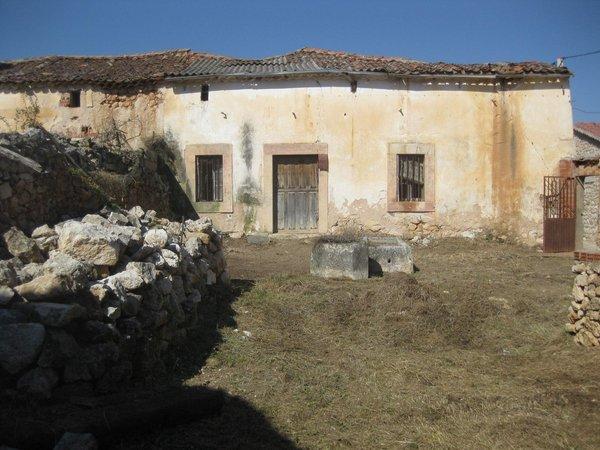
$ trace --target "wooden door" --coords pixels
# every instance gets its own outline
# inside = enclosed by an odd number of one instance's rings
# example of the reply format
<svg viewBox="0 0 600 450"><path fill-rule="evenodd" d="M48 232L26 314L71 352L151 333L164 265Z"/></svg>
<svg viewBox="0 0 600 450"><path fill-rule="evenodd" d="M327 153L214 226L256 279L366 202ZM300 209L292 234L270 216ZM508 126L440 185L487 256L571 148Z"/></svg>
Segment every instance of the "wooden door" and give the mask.
<svg viewBox="0 0 600 450"><path fill-rule="evenodd" d="M576 180L573 178L550 176L544 177L544 193L543 252L569 252L575 250L576 208Z"/></svg>
<svg viewBox="0 0 600 450"><path fill-rule="evenodd" d="M297 155L293 156L274 156L273 164L274 174L274 203L275 207L274 216L277 231L290 230L310 230L317 229L318 213L318 171L316 155Z"/></svg>

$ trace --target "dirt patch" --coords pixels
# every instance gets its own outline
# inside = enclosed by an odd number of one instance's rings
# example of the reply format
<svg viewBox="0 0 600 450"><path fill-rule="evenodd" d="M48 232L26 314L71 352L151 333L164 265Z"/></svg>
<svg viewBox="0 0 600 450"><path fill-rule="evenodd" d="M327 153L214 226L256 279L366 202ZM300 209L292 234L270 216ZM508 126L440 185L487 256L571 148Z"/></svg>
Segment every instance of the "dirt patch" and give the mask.
<svg viewBox="0 0 600 450"><path fill-rule="evenodd" d="M310 239L297 239L273 240L269 243L264 245L256 245L248 244L244 239L226 239L224 245L224 251L232 279L253 280L267 276L282 274L309 274L309 259L314 240Z"/></svg>

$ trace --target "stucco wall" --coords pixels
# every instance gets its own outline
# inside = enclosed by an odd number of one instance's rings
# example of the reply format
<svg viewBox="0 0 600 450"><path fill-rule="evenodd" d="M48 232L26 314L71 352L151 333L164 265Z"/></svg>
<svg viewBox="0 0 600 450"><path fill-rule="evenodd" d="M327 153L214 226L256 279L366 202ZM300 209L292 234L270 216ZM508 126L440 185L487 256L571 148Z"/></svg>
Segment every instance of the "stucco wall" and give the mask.
<svg viewBox="0 0 600 450"><path fill-rule="evenodd" d="M533 242L541 236L541 189L543 176L555 173L559 159L573 153L569 82L556 80L500 85L496 82L451 81L402 81L359 80L357 93L352 93L347 80L284 80L278 81L211 83L209 102L200 102L200 85L163 88L164 103L159 116L159 126L173 134L184 152L187 145L203 143L225 143L233 145L233 191L238 194L249 182L261 189L264 144L326 143L329 158L327 226L332 227L341 217L350 215L369 227L393 233L402 233L421 220L441 226L440 233L453 234L460 231L488 226L516 230L519 238ZM422 214L388 213L386 206L387 145L395 142L412 142L433 144L435 148L435 212ZM241 230L245 205L234 204L234 214L214 216L225 230ZM268 230L271 210L258 205L254 228ZM252 154L251 165L246 166L243 154Z"/></svg>
<svg viewBox="0 0 600 450"><path fill-rule="evenodd" d="M73 86L68 89L51 88L45 89L33 89L27 92L10 89L0 89L0 132L21 131L24 127L24 122L18 118L18 111L37 105L40 109L36 119L49 131L76 138L89 136L94 137L110 136L117 129L124 133L130 146L139 147L145 138L153 135L156 125L156 111L160 102L160 95L155 91L142 91L135 89L119 92L107 92L86 86ZM81 90L80 99L80 107L61 106L61 97L70 90Z"/></svg>
<svg viewBox="0 0 600 450"><path fill-rule="evenodd" d="M265 145L280 144L318 144L329 157L329 168L322 185L326 190L326 207L320 215L320 230L331 228L347 217L371 229L396 234L407 232L449 234L480 228L514 231L519 239L534 243L541 235L542 204L541 199L542 176L556 173L558 160L573 153L572 119L568 81L554 79L500 84L497 80L455 79L392 80L366 79L358 80L358 90L352 94L349 79L320 79L211 82L208 102L200 99L201 84L188 83L161 87L156 91L132 92L119 96L83 87L80 108L59 107L61 92L57 90L36 91L41 123L49 130L75 137L85 135L81 126L89 127L87 133L94 135L106 129L107 118L114 117L128 135L133 146L139 145L145 136L169 134L180 150L184 162L186 147L208 144L225 144L231 147L233 212L209 213L221 229L228 231L251 229L271 231L272 218L271 201L265 197L269 176L265 177ZM435 158L434 182L435 211L424 213L388 212L387 203L388 148L392 143L415 143L433 145ZM0 91L0 128L14 125L14 111L27 101L22 93Z"/></svg>

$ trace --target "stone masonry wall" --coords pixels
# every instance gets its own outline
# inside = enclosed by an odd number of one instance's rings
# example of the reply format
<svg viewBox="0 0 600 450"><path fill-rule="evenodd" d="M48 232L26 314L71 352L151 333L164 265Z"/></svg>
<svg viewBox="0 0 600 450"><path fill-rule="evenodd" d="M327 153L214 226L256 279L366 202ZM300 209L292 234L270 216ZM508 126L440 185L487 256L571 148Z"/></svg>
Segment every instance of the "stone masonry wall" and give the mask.
<svg viewBox="0 0 600 450"><path fill-rule="evenodd" d="M162 216L170 218L198 218L177 181L172 169L169 165L172 151L168 142L152 142L148 148L132 150L106 146L91 139L72 140L54 135L42 129L32 128L23 133L0 134L0 233L14 225L29 233L38 225L46 223L54 224L62 220L98 210L108 202L127 209L136 205L155 210Z"/></svg>
<svg viewBox="0 0 600 450"><path fill-rule="evenodd" d="M600 177L592 176L584 177L584 200L582 217L583 225L583 236L584 244L598 245L600 238L599 234L600 212ZM600 157L600 145L591 139L575 132L574 136L575 152L577 158L596 158Z"/></svg>
<svg viewBox="0 0 600 450"><path fill-rule="evenodd" d="M139 206L128 211L104 209L98 214L87 214L82 218L36 228L30 237L14 227L4 233L3 239L12 258L0 262L0 397L24 395L47 399L58 389L92 392L109 392L117 389L137 373L142 373L165 356L172 343L198 325L200 307L215 300L212 286L227 285L229 281L222 249L222 238L209 219L188 220L181 224L157 217L154 211L145 211Z"/></svg>
<svg viewBox="0 0 600 450"><path fill-rule="evenodd" d="M600 157L600 145L596 142L589 138L575 132L574 136L575 156L579 158L593 158Z"/></svg>
<svg viewBox="0 0 600 450"><path fill-rule="evenodd" d="M56 223L64 216L73 216L98 209L107 202L107 197L97 189L86 174L71 163L65 155L54 150L55 143L46 135L37 130L33 130L25 137L36 143L36 148L42 149L35 156L37 160L11 150L9 141L0 137L0 158L0 232L15 225L29 232L37 225L44 223Z"/></svg>
<svg viewBox="0 0 600 450"><path fill-rule="evenodd" d="M600 266L595 264L578 263L571 268L576 275L573 288L572 295L573 299L568 309L568 322L566 325L566 331L574 335L575 342L584 346L595 347L600 345Z"/></svg>
<svg viewBox="0 0 600 450"><path fill-rule="evenodd" d="M599 232L600 208L600 177L596 176L584 177L584 196L582 220L583 226L583 233L584 247L586 243L596 246L598 242Z"/></svg>

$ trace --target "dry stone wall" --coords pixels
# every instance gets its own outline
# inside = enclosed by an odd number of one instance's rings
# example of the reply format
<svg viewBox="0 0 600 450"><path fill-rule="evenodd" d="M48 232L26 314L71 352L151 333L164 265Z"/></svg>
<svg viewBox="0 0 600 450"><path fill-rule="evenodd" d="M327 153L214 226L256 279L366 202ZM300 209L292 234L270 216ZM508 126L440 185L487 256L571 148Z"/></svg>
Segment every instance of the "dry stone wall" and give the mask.
<svg viewBox="0 0 600 450"><path fill-rule="evenodd" d="M51 135L35 128L22 135L17 134L0 136L0 232L14 225L30 232L37 224L48 223L55 223L65 216L74 216L99 209L107 201L107 197L95 187L90 178L73 164L64 153L57 149L58 144Z"/></svg>
<svg viewBox="0 0 600 450"><path fill-rule="evenodd" d="M577 274L574 281L571 304L568 309L568 322L566 325L566 331L574 335L575 342L581 345L589 347L595 347L600 346L600 265L594 264L578 263L572 267L573 272Z"/></svg>
<svg viewBox="0 0 600 450"><path fill-rule="evenodd" d="M211 286L227 285L229 281L222 249L221 236L209 219L188 220L183 223L169 221L139 207L128 210L104 209L98 214L88 214L81 218L36 228L29 236L14 227L3 233L3 240L12 258L0 261L0 393L14 396L20 393L48 399L56 389L83 386L95 392L111 391L151 362L164 356L174 340L182 337L198 324L198 311L203 302L214 301Z"/></svg>
<svg viewBox="0 0 600 450"><path fill-rule="evenodd" d="M163 217L174 218L198 218L181 188L169 164L174 152L173 145L163 139L149 142L148 148L134 150L107 146L91 139L71 140L54 135L42 129L32 128L23 133L0 134L0 233L14 225L29 233L38 225L46 223L53 224L68 218L99 210L103 205L110 203L128 209L136 205L155 210Z"/></svg>

